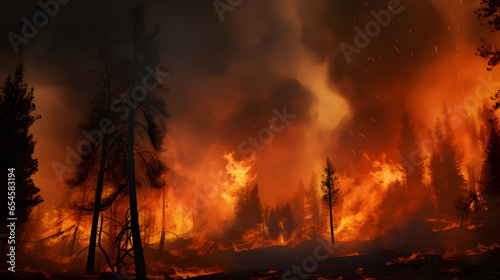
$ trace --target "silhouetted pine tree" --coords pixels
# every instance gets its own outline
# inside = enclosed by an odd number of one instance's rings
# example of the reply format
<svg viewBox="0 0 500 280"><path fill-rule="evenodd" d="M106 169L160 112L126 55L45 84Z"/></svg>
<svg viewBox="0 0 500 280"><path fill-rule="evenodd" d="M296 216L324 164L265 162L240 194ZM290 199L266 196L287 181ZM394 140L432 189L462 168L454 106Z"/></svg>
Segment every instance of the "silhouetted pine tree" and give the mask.
<svg viewBox="0 0 500 280"><path fill-rule="evenodd" d="M33 102L34 97L33 92L33 88L29 89L24 79L24 68L22 64L19 64L13 77L10 74L1 88L0 99L0 177L2 181L2 189L0 192L0 225L2 225L2 231L6 230L5 224L9 216L8 202L15 201L15 216L17 219L17 226L21 225L27 221L33 207L34 207L43 201L39 193L40 189L36 187L31 177L38 171L38 160L33 157L34 150L36 142L33 140L33 136L29 131L30 126L41 116L30 114L37 108ZM11 196L9 188L15 186L15 196ZM15 180L8 180L11 167ZM19 243L15 245L19 248Z"/></svg>
<svg viewBox="0 0 500 280"><path fill-rule="evenodd" d="M323 200L326 204L329 209L330 221L331 238L332 244L335 244L333 224L333 209L337 204L340 197L340 191L337 186L338 182L338 178L335 174L336 171L328 157L326 160L326 164L324 168L323 180L322 181Z"/></svg>

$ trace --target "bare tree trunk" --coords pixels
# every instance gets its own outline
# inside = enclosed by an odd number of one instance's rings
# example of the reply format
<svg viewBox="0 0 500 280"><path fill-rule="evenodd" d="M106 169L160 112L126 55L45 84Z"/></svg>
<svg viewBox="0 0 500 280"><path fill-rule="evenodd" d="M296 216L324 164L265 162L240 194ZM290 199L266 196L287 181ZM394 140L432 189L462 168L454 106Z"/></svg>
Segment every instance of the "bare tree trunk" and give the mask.
<svg viewBox="0 0 500 280"><path fill-rule="evenodd" d="M138 212L136 186L134 152L134 107L135 103L133 101L132 93L136 86L137 64L137 30L134 36L134 61L131 88L129 94L129 107L127 142L127 156L128 170L129 184L130 206L131 229L133 244L135 262L136 278L138 280L147 280L146 267L142 247L142 243L140 231Z"/></svg>
<svg viewBox="0 0 500 280"><path fill-rule="evenodd" d="M96 244L97 230L100 212L102 191L104 176L105 167L108 149L108 141L109 131L107 127L105 130L103 142L101 156L100 166L98 178L94 208L91 231L89 243L89 252L88 254L86 270L90 272L94 270ZM101 58L105 67L106 77L107 81L108 99L108 103L109 107L108 112L108 118L110 113L111 99L111 90L109 73L107 64L101 52Z"/></svg>
<svg viewBox="0 0 500 280"><path fill-rule="evenodd" d="M162 196L162 230L159 247L159 252L160 254L164 252L165 233L165 211L166 197L165 199L166 191L164 186Z"/></svg>
<svg viewBox="0 0 500 280"><path fill-rule="evenodd" d="M332 192L332 186L329 186L328 188L329 192L328 191L329 200L329 204L330 220L331 238L333 246L335 243L334 235L333 222L332 203L332 195L331 190Z"/></svg>

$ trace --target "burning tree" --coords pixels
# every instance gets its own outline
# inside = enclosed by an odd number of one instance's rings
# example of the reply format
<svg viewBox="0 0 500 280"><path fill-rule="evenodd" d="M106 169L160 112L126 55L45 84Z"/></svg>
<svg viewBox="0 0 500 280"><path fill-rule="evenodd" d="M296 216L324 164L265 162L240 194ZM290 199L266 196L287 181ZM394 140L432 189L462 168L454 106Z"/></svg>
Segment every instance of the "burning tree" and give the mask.
<svg viewBox="0 0 500 280"><path fill-rule="evenodd" d="M0 121L2 128L0 131L0 146L1 164L0 175L4 183L0 196L2 202L0 215L2 225L6 222L9 211L7 202L15 200L15 217L17 217L17 225L21 225L27 221L33 207L34 207L43 201L39 193L40 189L36 186L31 178L38 170L38 160L33 157L34 150L36 142L33 139L33 135L29 133L29 128L40 116L30 114L37 108L33 102L34 96L32 87L29 91L27 84L24 80L24 69L23 64L19 64L14 76L9 75L1 89L0 98ZM15 197L8 193L12 191L6 188L11 187L11 181L7 182L7 178L12 178L7 174L12 172L15 176ZM10 172L11 167L14 171Z"/></svg>
<svg viewBox="0 0 500 280"><path fill-rule="evenodd" d="M330 217L330 224L331 236L332 244L335 244L333 224L333 209L337 204L340 198L341 193L337 186L338 182L338 178L335 174L336 171L328 157L326 160L326 166L324 167L324 171L322 183L323 201L328 205Z"/></svg>

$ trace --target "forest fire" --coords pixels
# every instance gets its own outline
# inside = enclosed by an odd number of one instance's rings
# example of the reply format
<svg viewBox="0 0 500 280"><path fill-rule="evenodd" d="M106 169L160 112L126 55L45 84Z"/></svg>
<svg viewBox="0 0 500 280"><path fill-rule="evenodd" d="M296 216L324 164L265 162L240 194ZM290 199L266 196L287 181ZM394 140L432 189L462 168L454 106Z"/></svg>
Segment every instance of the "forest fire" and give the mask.
<svg viewBox="0 0 500 280"><path fill-rule="evenodd" d="M1 174L6 186L0 197L2 261L1 279L117 279L497 279L500 259L500 128L498 36L480 23L498 31L500 6L496 1L407 0L373 1L282 0L262 1L142 1L99 3L91 1L61 5L59 0L42 0L39 6L16 4L5 18L7 46L0 44L5 63L1 68L0 108ZM51 17L51 25L42 30L41 13ZM18 18L34 20L22 22L21 33L17 32ZM29 7L38 9L36 15L26 16ZM95 22L88 20L83 14L95 14ZM6 232L10 222L17 229Z"/></svg>

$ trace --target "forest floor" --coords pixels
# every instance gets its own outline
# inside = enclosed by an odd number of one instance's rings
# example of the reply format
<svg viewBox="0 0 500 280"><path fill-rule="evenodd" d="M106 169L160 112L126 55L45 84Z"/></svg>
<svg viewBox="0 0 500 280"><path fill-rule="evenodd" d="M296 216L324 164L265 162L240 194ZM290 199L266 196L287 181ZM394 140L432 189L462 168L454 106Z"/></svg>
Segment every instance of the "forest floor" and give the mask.
<svg viewBox="0 0 500 280"><path fill-rule="evenodd" d="M167 248L177 247L182 249L183 256L174 256L167 252L160 255L156 249L147 248L145 252L151 279L253 279L385 279L430 279L434 280L489 279L500 279L500 233L499 229L477 228L470 230L462 228L455 228L440 230L430 230L437 226L428 222L414 221L406 225L389 231L375 240L366 240L347 242L341 242L332 249L324 239L316 237L292 247L282 246L272 246L237 252L233 249L214 250L209 253L200 254L197 250L187 250L193 239L180 239L170 244ZM102 273L98 275L86 275L82 273L83 262L76 262L64 272L57 272L58 265L33 259L29 271L16 272L15 276L0 273L0 279L25 280L106 280L110 279L123 280L134 279L130 276Z"/></svg>
<svg viewBox="0 0 500 280"><path fill-rule="evenodd" d="M361 255L329 258L318 263L317 269L309 271L303 266L304 260L287 261L265 269L243 270L217 273L198 277L169 278L169 276L152 275L150 279L194 279L198 280L227 279L308 279L431 279L435 280L454 279L500 279L500 250L497 248L478 255L464 257L460 259L450 260L434 254L428 254L420 255L411 260L401 262L389 263L398 259L400 254L393 252L388 252L370 255ZM58 273L46 273L24 272L15 277L4 277L0 279L51 280L101 280L114 279L118 280L133 279L132 277L115 277L110 274L102 274L98 276L88 276L72 272ZM294 267L301 267L300 272L293 275ZM305 263L311 267L315 265ZM292 274L284 275L288 271Z"/></svg>

